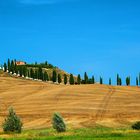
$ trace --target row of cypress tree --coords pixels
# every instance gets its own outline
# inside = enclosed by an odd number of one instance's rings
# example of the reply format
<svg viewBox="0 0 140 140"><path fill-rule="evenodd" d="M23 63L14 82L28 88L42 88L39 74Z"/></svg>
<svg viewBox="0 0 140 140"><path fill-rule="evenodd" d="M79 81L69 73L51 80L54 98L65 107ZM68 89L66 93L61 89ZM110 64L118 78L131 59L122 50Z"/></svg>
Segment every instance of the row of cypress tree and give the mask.
<svg viewBox="0 0 140 140"><path fill-rule="evenodd" d="M64 82L65 85L69 83L70 84L72 85L77 84L93 84L97 81L95 81L95 77L93 75L90 79L85 71L84 75L84 79L82 79L79 73L77 77L72 76L74 75L72 74L71 74L68 76L67 74L61 75L62 74L57 74L56 70L54 67L53 70L52 75L50 75L44 70L43 69L43 64L39 65L38 63L37 67L29 67L30 65L26 64L28 65L17 66L16 64L16 60L12 60L8 59L7 63L4 63L4 69L5 73L7 70L10 74L10 71L13 75L15 73L22 77L27 77L35 79L39 79L43 81L53 81L54 83L57 82L60 84L60 83ZM121 87L122 83L122 80L118 73L117 76L116 84ZM126 76L126 84L128 87L131 83L131 79L129 75L127 78ZM136 84L137 86L140 85L140 73L138 77L136 77ZM103 79L101 76L98 83L103 84ZM113 79L109 78L109 85L112 85L112 80Z"/></svg>

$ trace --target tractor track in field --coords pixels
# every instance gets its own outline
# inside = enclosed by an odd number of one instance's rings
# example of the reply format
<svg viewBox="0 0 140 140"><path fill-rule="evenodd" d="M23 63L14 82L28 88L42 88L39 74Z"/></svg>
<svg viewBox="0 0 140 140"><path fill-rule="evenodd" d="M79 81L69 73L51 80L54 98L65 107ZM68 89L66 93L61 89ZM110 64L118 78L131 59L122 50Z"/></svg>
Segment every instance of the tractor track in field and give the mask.
<svg viewBox="0 0 140 140"><path fill-rule="evenodd" d="M110 101L115 92L115 88L112 86L106 86L109 88L109 92L106 94L101 103L98 110L97 111L95 117L95 121L102 121L107 111L107 109L110 103Z"/></svg>

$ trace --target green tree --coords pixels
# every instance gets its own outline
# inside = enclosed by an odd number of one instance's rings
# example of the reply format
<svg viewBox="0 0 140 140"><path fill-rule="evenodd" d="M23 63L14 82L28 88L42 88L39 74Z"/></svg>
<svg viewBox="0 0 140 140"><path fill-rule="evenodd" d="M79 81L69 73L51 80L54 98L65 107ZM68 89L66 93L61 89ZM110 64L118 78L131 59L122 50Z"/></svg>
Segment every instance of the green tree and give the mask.
<svg viewBox="0 0 140 140"><path fill-rule="evenodd" d="M34 78L37 79L38 79L38 69L35 69Z"/></svg>
<svg viewBox="0 0 140 140"><path fill-rule="evenodd" d="M112 85L112 81L110 77L109 80L109 85Z"/></svg>
<svg viewBox="0 0 140 140"><path fill-rule="evenodd" d="M16 61L15 59L14 66L14 70L17 75L18 73L18 67L16 63Z"/></svg>
<svg viewBox="0 0 140 140"><path fill-rule="evenodd" d="M49 77L47 72L45 70L44 75L44 81L49 81Z"/></svg>
<svg viewBox="0 0 140 140"><path fill-rule="evenodd" d="M84 78L85 84L88 84L88 76L86 72L85 71Z"/></svg>
<svg viewBox="0 0 140 140"><path fill-rule="evenodd" d="M31 67L30 72L30 77L34 79L35 78L34 75L34 71Z"/></svg>
<svg viewBox="0 0 140 140"><path fill-rule="evenodd" d="M11 66L10 70L12 73L13 75L15 71L14 70L15 65L13 59L11 62Z"/></svg>
<svg viewBox="0 0 140 140"><path fill-rule="evenodd" d="M56 131L60 133L61 132L65 132L66 130L66 125L62 117L59 113L54 113L52 120L52 123L53 127Z"/></svg>
<svg viewBox="0 0 140 140"><path fill-rule="evenodd" d="M140 72L139 74L139 86L140 84Z"/></svg>
<svg viewBox="0 0 140 140"><path fill-rule="evenodd" d="M30 73L30 69L27 69L27 77L31 77Z"/></svg>
<svg viewBox="0 0 140 140"><path fill-rule="evenodd" d="M92 76L92 84L95 84L95 78L96 77Z"/></svg>
<svg viewBox="0 0 140 140"><path fill-rule="evenodd" d="M136 77L136 86L140 85L139 84L138 77Z"/></svg>
<svg viewBox="0 0 140 140"><path fill-rule="evenodd" d="M56 70L53 70L52 81L55 83L57 80L57 75Z"/></svg>
<svg viewBox="0 0 140 140"><path fill-rule="evenodd" d="M23 72L23 76L26 77L27 75L27 67L26 66L22 66L23 71L22 69Z"/></svg>
<svg viewBox="0 0 140 140"><path fill-rule="evenodd" d="M77 82L80 86L81 82L81 78L80 74L78 74L77 78Z"/></svg>
<svg viewBox="0 0 140 140"><path fill-rule="evenodd" d="M43 80L43 71L41 65L38 69L38 79Z"/></svg>
<svg viewBox="0 0 140 140"><path fill-rule="evenodd" d="M11 68L11 63L9 58L7 63L8 67L8 71L10 74Z"/></svg>
<svg viewBox="0 0 140 140"><path fill-rule="evenodd" d="M123 79L119 78L118 85L122 86L120 85L122 85L122 80Z"/></svg>
<svg viewBox="0 0 140 140"><path fill-rule="evenodd" d="M127 77L126 80L126 85L129 86L130 84L130 77Z"/></svg>
<svg viewBox="0 0 140 140"><path fill-rule="evenodd" d="M59 73L58 75L58 83L60 84L62 81L61 75Z"/></svg>
<svg viewBox="0 0 140 140"><path fill-rule="evenodd" d="M8 71L7 70L7 65L8 64L4 63L4 72Z"/></svg>
<svg viewBox="0 0 140 140"><path fill-rule="evenodd" d="M74 85L74 79L73 74L70 74L70 78L69 81L70 85Z"/></svg>
<svg viewBox="0 0 140 140"><path fill-rule="evenodd" d="M140 121L136 122L136 123L132 125L132 129L136 130L140 130Z"/></svg>
<svg viewBox="0 0 140 140"><path fill-rule="evenodd" d="M67 76L68 75L64 74L64 83L66 86L68 79L67 81Z"/></svg>
<svg viewBox="0 0 140 140"><path fill-rule="evenodd" d="M120 85L120 81L119 74L117 74L117 85Z"/></svg>
<svg viewBox="0 0 140 140"><path fill-rule="evenodd" d="M23 74L23 67L21 66L19 66L19 74L21 78Z"/></svg>
<svg viewBox="0 0 140 140"><path fill-rule="evenodd" d="M5 120L5 121L2 126L3 126L3 131L6 132L10 132L21 133L22 129L22 125L23 125L20 118L18 117L12 107L9 109L9 113L6 119Z"/></svg>
<svg viewBox="0 0 140 140"><path fill-rule="evenodd" d="M100 77L100 84L103 84L103 79L104 78Z"/></svg>

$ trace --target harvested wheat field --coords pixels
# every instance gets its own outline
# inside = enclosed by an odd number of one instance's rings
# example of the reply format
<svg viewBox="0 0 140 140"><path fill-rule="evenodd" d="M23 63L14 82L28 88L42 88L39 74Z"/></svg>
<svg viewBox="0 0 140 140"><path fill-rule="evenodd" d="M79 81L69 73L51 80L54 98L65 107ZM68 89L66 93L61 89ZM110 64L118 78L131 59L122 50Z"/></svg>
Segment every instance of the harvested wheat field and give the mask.
<svg viewBox="0 0 140 140"><path fill-rule="evenodd" d="M13 106L17 113L22 119L24 123L24 129L32 129L45 128L51 126L51 117L54 112L60 112L63 116L69 127L86 127L93 126L96 124L100 124L106 126L120 126L127 125L133 121L140 120L140 88L136 87L123 87L103 85L96 84L94 85L76 85L72 86L68 85L67 86L61 85L57 85L46 83L40 82L9 77L5 75L1 75L0 78L0 121L2 122L7 114L7 110L9 106Z"/></svg>

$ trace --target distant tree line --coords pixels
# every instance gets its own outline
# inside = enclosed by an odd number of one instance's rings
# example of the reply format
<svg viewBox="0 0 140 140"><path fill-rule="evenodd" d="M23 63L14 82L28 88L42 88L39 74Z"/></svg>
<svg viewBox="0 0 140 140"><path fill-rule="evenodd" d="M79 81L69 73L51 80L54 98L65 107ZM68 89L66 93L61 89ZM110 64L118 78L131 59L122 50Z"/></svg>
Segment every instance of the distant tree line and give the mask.
<svg viewBox="0 0 140 140"><path fill-rule="evenodd" d="M61 75L63 74L57 73L56 68L58 67L55 67L47 62L38 64L37 62L33 64L19 65L16 64L16 60L12 60L8 59L7 63L4 63L4 72L8 72L14 74L15 74L21 77L26 77L34 79L38 79L44 81L51 81L55 83L57 83L56 82L60 84L61 83L73 85L88 84L95 84L96 82L95 78L93 75L90 79L86 71L84 74L84 78L82 79L80 74L79 74L76 76L75 76L72 74L68 75L68 74ZM119 86L123 85L122 84L122 79L118 73L116 79L116 84ZM130 76L127 76L125 82L127 86L130 86L131 84L131 80ZM44 68L48 68L53 70L52 75L49 75L44 69ZM139 86L140 84L140 73L139 76L136 77L136 86ZM103 77L100 77L99 80L99 84L103 84ZM112 80L113 79L109 78L109 85L112 85Z"/></svg>
<svg viewBox="0 0 140 140"><path fill-rule="evenodd" d="M31 67L34 68L32 67L37 68L41 67L44 68L49 68L47 69L52 68L56 68L56 67L46 61L43 63L39 63L35 62L34 64L26 64L27 67Z"/></svg>

